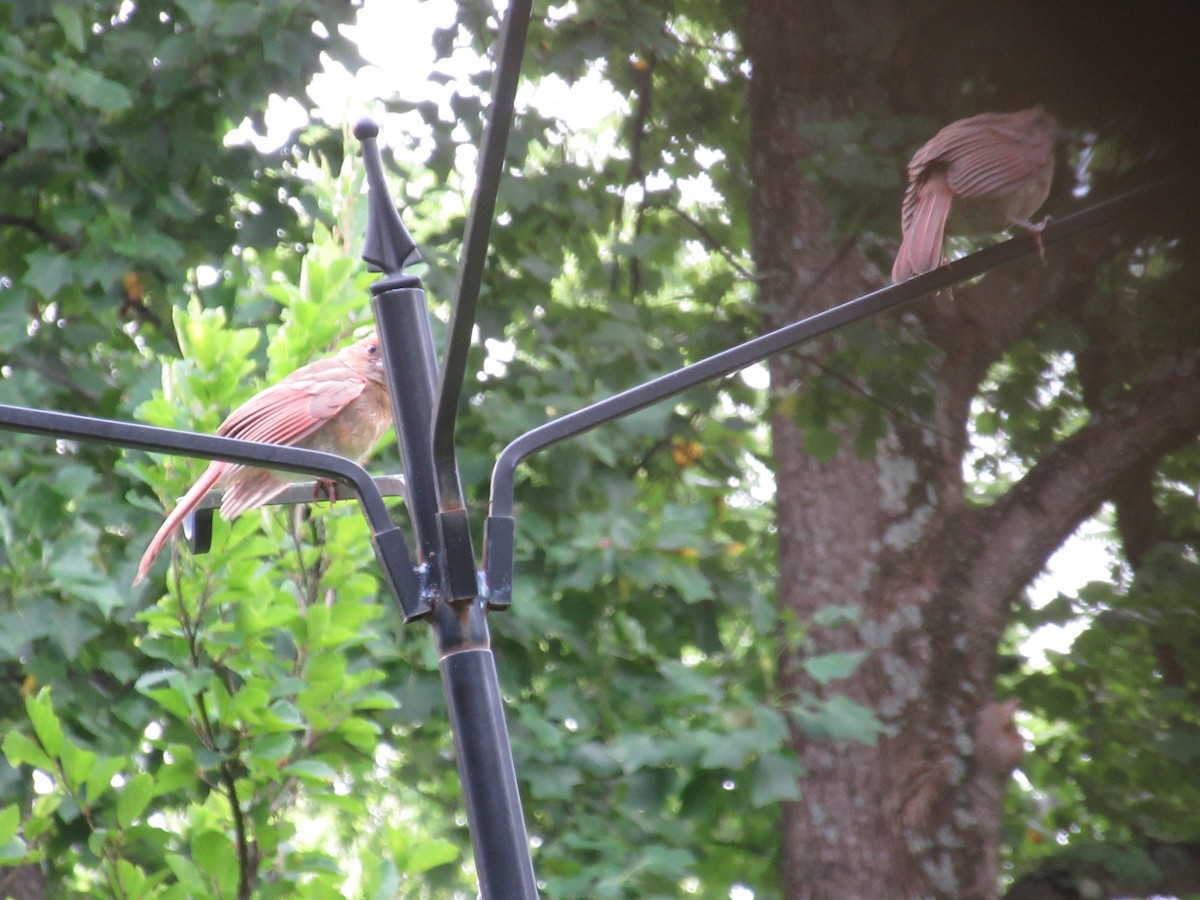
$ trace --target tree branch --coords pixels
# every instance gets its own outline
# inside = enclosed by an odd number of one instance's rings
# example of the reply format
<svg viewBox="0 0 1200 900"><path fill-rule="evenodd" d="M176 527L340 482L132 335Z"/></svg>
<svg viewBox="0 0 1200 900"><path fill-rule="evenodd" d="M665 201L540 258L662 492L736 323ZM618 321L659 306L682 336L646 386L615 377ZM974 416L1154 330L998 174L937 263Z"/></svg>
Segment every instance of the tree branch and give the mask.
<svg viewBox="0 0 1200 900"><path fill-rule="evenodd" d="M637 184L643 188L635 221L634 237L639 236L646 206L644 154L645 141L648 135L648 125L653 99L653 74L657 59L652 52L645 55L634 69L636 85L636 102L628 123L630 155L625 187ZM614 242L619 242L623 223L626 191L622 191L614 218ZM630 262L630 296L635 298L640 288L640 273L637 256L632 256ZM614 254L610 276L610 291L615 294L619 290L620 264L618 257Z"/></svg>
<svg viewBox="0 0 1200 900"><path fill-rule="evenodd" d="M1197 384L1200 379L1200 349L1183 356L1167 360L1152 373L1137 391L1114 403L1069 438L1062 441L990 508L963 511L966 521L951 524L962 537L957 542L956 564L966 570L965 596L969 614L990 625L983 632L993 638L1003 626L1005 602L1036 576L1050 554L1109 496L1129 471L1148 464L1200 433L1200 405L1197 401Z"/></svg>
<svg viewBox="0 0 1200 900"><path fill-rule="evenodd" d="M80 249L79 244L72 239L49 229L29 217L0 213L0 226L4 225L16 227L29 231L43 241L65 252L74 252Z"/></svg>
<svg viewBox="0 0 1200 900"><path fill-rule="evenodd" d="M76 395L92 403L99 403L101 391L81 384L69 375L70 369L44 364L32 354L18 350L6 355L0 353L0 365L10 365L14 367L22 367L36 374L46 381L64 388Z"/></svg>
<svg viewBox="0 0 1200 900"><path fill-rule="evenodd" d="M8 159L27 147L27 133L21 130L17 130L9 133L5 139L0 139L0 166L4 165Z"/></svg>
<svg viewBox="0 0 1200 900"><path fill-rule="evenodd" d="M731 251L727 248L706 228L704 224L675 205L663 204L659 207L676 215L693 228L699 236L703 244L724 258L729 265L744 278L748 281L754 282L757 277L753 271L738 260Z"/></svg>
<svg viewBox="0 0 1200 900"><path fill-rule="evenodd" d="M1067 859L1052 858L1036 872L1023 876L1005 893L1004 900L1060 900L1084 896L1083 889L1091 887L1086 896L1113 898L1119 897L1190 896L1200 892L1200 842L1155 842L1144 848L1149 859L1158 871L1154 880L1116 875L1101 861L1085 861L1077 856Z"/></svg>

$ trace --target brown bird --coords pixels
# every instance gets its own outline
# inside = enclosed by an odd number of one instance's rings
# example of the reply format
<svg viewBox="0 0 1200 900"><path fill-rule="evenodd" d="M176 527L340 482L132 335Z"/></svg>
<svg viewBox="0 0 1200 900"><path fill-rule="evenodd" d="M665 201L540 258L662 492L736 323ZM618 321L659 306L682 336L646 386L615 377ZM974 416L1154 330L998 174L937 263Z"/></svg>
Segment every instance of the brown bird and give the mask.
<svg viewBox="0 0 1200 900"><path fill-rule="evenodd" d="M327 358L305 365L246 401L225 420L216 433L220 436L319 450L358 460L365 457L392 423L391 407L380 345L374 333ZM271 471L215 460L172 510L148 546L140 562L134 585L141 582L172 532L210 490L217 486L226 486L220 509L222 518L231 519L245 511L263 505L283 491L289 484Z"/></svg>
<svg viewBox="0 0 1200 900"><path fill-rule="evenodd" d="M1035 224L1029 220L1047 199L1053 175L1055 141L1061 134L1054 119L1038 106L1015 113L986 113L948 124L914 154L908 166L909 182L902 208L902 241L892 271L893 283L930 271L943 264L943 241L948 221L955 234L1002 230L1016 224L1039 235L1046 222Z"/></svg>

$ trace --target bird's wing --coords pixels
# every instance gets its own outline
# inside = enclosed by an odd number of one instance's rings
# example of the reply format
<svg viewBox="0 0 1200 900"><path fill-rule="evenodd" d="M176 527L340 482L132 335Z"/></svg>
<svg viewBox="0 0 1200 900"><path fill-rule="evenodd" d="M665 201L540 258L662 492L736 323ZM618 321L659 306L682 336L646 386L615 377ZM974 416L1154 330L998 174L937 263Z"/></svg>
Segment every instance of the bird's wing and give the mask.
<svg viewBox="0 0 1200 900"><path fill-rule="evenodd" d="M278 445L294 445L303 441L327 423L364 392L367 380L335 358L316 362L300 369L254 396L230 415L218 430L218 435ZM287 487L287 483L269 471L252 469L231 480L222 501L221 512L223 518L231 519L243 512L267 502ZM230 474L244 471L242 466L230 466Z"/></svg>
<svg viewBox="0 0 1200 900"><path fill-rule="evenodd" d="M1044 114L1037 108L1020 113L1006 114L986 113L951 123L943 128L914 154L908 166L909 181L917 184L936 171L945 170L949 189L957 196L982 198L1015 192L1036 172L1052 160L1052 138L1046 126Z"/></svg>
<svg viewBox="0 0 1200 900"><path fill-rule="evenodd" d="M289 445L297 443L310 435L362 394L366 386L366 379L335 359L322 361L296 371L277 384L267 388L234 411L218 430L218 435L274 444Z"/></svg>
<svg viewBox="0 0 1200 900"><path fill-rule="evenodd" d="M956 137L952 152L946 154L948 183L954 194L964 197L980 197L1003 196L1017 191L1047 162L1048 146L1036 136L1023 132L1017 127L1005 125L978 125L971 129L965 129Z"/></svg>

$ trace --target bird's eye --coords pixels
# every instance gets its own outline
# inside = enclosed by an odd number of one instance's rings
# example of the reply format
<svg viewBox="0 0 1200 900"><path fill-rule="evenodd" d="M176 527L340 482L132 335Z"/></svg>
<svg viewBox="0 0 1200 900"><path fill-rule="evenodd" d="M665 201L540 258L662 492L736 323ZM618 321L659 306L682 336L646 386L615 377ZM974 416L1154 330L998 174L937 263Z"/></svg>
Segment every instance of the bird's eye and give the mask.
<svg viewBox="0 0 1200 900"><path fill-rule="evenodd" d="M369 355L374 355L378 353L378 345L375 343L371 343L367 345L367 351Z"/></svg>

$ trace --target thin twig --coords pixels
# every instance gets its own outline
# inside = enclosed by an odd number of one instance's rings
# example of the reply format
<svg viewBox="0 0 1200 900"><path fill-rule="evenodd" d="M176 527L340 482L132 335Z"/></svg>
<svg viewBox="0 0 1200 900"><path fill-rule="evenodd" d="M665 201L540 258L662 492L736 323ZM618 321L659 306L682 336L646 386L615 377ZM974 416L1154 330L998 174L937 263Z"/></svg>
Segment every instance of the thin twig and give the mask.
<svg viewBox="0 0 1200 900"><path fill-rule="evenodd" d="M705 225L678 207L671 205L665 205L661 207L681 218L695 230L705 245L719 254L744 278L750 281L756 281L758 276L744 265L709 231Z"/></svg>

